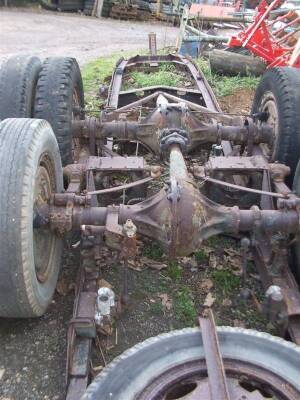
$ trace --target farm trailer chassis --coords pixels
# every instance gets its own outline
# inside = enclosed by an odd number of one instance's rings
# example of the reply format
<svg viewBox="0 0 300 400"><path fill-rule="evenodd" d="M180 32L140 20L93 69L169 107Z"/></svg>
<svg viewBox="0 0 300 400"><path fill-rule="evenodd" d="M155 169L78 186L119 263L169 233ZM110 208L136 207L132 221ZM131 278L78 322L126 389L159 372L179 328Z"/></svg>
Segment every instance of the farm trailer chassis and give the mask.
<svg viewBox="0 0 300 400"><path fill-rule="evenodd" d="M241 239L245 275L247 254L250 249L268 296L267 313L280 327L283 336L289 335L295 343L300 344L300 296L298 286L289 264L292 245L299 270L299 251L297 241L300 229L300 171L291 155L285 164L279 163L281 134L278 128L278 109L274 111L275 101L267 100L262 96L258 110L250 116L242 117L222 112L212 91L204 76L189 59L175 55L157 55L154 36L150 36L150 56L138 56L117 62L108 91L106 103L99 117L85 117L77 84L72 86L70 128L63 140L55 121L51 121L51 101L46 107L42 100L50 67L40 71L33 116L48 120L54 128L64 165L64 190L60 163L48 126L44 121L6 119L1 123L2 152L8 143L18 150L27 146L35 162L28 167L28 175L32 182L26 188L34 194L26 200L32 212L25 216L26 228L20 225L20 233L32 236L31 259L21 260L28 275L26 268L34 268L34 276L22 285L8 282L1 298L1 315L12 317L38 316L44 312L53 294L44 303L33 296L51 279L53 293L58 272L52 273L53 265L59 263L61 239L71 232L80 232L81 260L73 314L68 333L67 372L67 400L79 399L89 383L91 347L98 330L104 332L112 323L111 309L114 305L114 294L106 289L99 292L101 249L105 246L118 252L124 268L123 290L116 307L118 313L128 300L127 279L128 262L135 259L137 252L137 237L147 237L160 242L170 258L189 255L201 247L202 241L216 234L229 234ZM171 64L193 81L192 88L154 86L128 90L121 90L125 75L132 70L155 71L163 64ZM103 188L103 177L111 177L112 173L121 173L131 178L131 183ZM133 143L152 153L159 161L158 165L148 165L143 157L138 156L138 148L132 149ZM156 193L147 194L148 185L165 177L165 168L169 168L168 179ZM27 160L12 161L9 151L3 159L11 172L20 171L20 165ZM11 238L7 235L0 248L5 264L11 256L4 248L12 249ZM185 160L190 155L199 153L200 149L206 151L207 158L203 164ZM2 227L10 232L8 226L25 213L23 209L11 220L2 221ZM222 364L222 358L214 345L211 356ZM295 136L290 144L299 153L299 138ZM21 242L23 256L28 249L28 243ZM215 335L212 315L209 330ZM219 379L226 379L223 365ZM4 171L1 178L4 183L8 179ZM122 205L116 195L123 193ZM289 186L294 179L294 192ZM37 144L43 136L45 144ZM37 280L38 289L30 280ZM210 366L209 379L214 371ZM282 73L275 70L275 77ZM19 132L13 139L12 132ZM21 207L16 201L14 207Z"/></svg>

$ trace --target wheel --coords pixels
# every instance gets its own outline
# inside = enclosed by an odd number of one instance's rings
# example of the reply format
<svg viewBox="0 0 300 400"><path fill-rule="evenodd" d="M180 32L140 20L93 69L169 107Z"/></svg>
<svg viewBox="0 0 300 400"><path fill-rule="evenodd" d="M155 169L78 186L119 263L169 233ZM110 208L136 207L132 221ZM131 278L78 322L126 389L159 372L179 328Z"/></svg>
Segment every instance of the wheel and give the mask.
<svg viewBox="0 0 300 400"><path fill-rule="evenodd" d="M110 0L103 0L103 3L101 12L101 16L107 18L109 17L111 8L111 4Z"/></svg>
<svg viewBox="0 0 300 400"><path fill-rule="evenodd" d="M82 10L83 8L83 0L62 0L58 1L58 8L62 11L75 11Z"/></svg>
<svg viewBox="0 0 300 400"><path fill-rule="evenodd" d="M95 0L86 0L84 3L84 11L83 11L85 15L90 16L91 16L94 8Z"/></svg>
<svg viewBox="0 0 300 400"><path fill-rule="evenodd" d="M294 271L299 283L300 283L300 235L299 233L295 239L297 240L293 247L293 267ZM293 184L293 190L299 197L300 195L300 159L299 159L297 167L295 173Z"/></svg>
<svg viewBox="0 0 300 400"><path fill-rule="evenodd" d="M252 113L255 114L261 112L265 113L265 121L274 126L274 140L272 146L264 146L263 149L270 161L278 161L286 164L291 168L291 172L288 183L292 183L300 152L300 116L299 112L300 106L300 70L295 68L287 67L278 67L267 71L263 76L258 86L256 91L252 108Z"/></svg>
<svg viewBox="0 0 300 400"><path fill-rule="evenodd" d="M36 86L39 73L41 69L41 63L38 57L20 56L15 56L10 58L2 64L0 71L0 120L7 118L30 118L33 114L33 110Z"/></svg>
<svg viewBox="0 0 300 400"><path fill-rule="evenodd" d="M209 390L206 374L207 373L200 328L188 328L179 331L175 331L149 339L128 350L116 359L98 375L89 387L81 400L155 400L160 399L165 400L207 398L207 391L206 396L196 395L201 388ZM218 328L218 335L228 381L231 388L239 391L240 396L234 396L233 399L257 399L295 400L300 398L299 363L300 349L295 345L270 335L240 328L227 328Z"/></svg>
<svg viewBox="0 0 300 400"><path fill-rule="evenodd" d="M56 0L56 2L51 0L39 0L40 5L45 9L47 10L56 11L58 10L58 5Z"/></svg>
<svg viewBox="0 0 300 400"><path fill-rule="evenodd" d="M34 117L47 120L51 125L56 137L59 147L63 165L74 162L74 143L72 139L72 121L75 119L80 119L84 118L84 98L82 78L77 62L74 58L55 57L46 59L42 66L37 85L34 112Z"/></svg>
<svg viewBox="0 0 300 400"><path fill-rule="evenodd" d="M34 218L36 218L37 207L41 206L47 202L52 192L61 192L63 187L62 176L62 169L58 146L53 132L47 121L27 119L5 119L0 125L0 211L0 317L36 317L42 315L51 301L56 285L62 249L62 241L53 233L45 228L34 228Z"/></svg>

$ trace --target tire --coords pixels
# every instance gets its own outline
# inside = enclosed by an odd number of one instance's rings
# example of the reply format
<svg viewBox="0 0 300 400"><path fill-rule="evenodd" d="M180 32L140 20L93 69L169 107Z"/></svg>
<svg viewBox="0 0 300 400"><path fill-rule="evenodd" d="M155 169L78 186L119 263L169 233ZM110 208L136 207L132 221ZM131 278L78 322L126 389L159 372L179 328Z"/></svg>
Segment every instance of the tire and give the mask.
<svg viewBox="0 0 300 400"><path fill-rule="evenodd" d="M168 398L163 396L163 392L156 379L163 374L166 379L167 374L174 380L174 369L183 364L187 369L190 363L194 363L197 369L204 357L201 333L199 328L188 328L182 330L170 332L147 340L128 350L116 359L98 375L89 387L81 400L136 400L152 398L144 393L149 393L150 387L159 387L161 396L153 398ZM218 334L221 350L226 370L226 360L234 360L250 364L274 373L287 382L297 390L299 396L300 384L299 378L300 370L299 358L300 354L300 348L293 344L267 334L239 328L219 327ZM290 391L288 399L293 400L299 398L293 396ZM170 398L179 398L174 396Z"/></svg>
<svg viewBox="0 0 300 400"><path fill-rule="evenodd" d="M56 3L52 3L52 1L50 0L39 0L39 3L42 7L43 8L47 10L56 11L58 10L58 4Z"/></svg>
<svg viewBox="0 0 300 400"><path fill-rule="evenodd" d="M297 238L296 236L297 241L293 247L293 253L292 251L293 257L293 268L299 284L300 282L300 235L298 232ZM293 192L299 196L300 196L300 157L298 163L296 170L293 182Z"/></svg>
<svg viewBox="0 0 300 400"><path fill-rule="evenodd" d="M16 317L20 318L41 316L46 310L51 300L56 286L62 250L62 241L52 233L45 231L37 230L33 227L34 207L37 201L45 201L49 196L50 189L56 192L61 192L63 188L61 163L58 146L53 132L47 121L27 119L6 119L0 125L0 184L1 188L0 197L0 317Z"/></svg>
<svg viewBox="0 0 300 400"><path fill-rule="evenodd" d="M73 58L54 57L46 59L42 66L39 76L36 92L34 112L34 117L47 120L51 125L56 137L59 147L63 166L73 162L72 145L72 122L74 118L81 119L84 117L84 98L82 78L77 61ZM81 111L74 112L74 105L80 108Z"/></svg>
<svg viewBox="0 0 300 400"><path fill-rule="evenodd" d="M39 73L41 69L41 63L38 57L19 56L15 56L10 58L2 64L0 71L0 120L8 118L29 118L33 116L33 111L35 95L35 91Z"/></svg>
<svg viewBox="0 0 300 400"><path fill-rule="evenodd" d="M267 122L273 123L275 130L275 135L274 146L268 154L270 161L278 161L288 165L291 169L291 173L287 183L292 183L300 152L300 70L296 68L286 67L278 67L267 71L263 76L257 88L254 99L252 109L253 115L262 111L269 111L269 116Z"/></svg>
<svg viewBox="0 0 300 400"><path fill-rule="evenodd" d="M107 18L110 16L111 5L111 1L109 0L103 0L103 3L101 12L101 16Z"/></svg>

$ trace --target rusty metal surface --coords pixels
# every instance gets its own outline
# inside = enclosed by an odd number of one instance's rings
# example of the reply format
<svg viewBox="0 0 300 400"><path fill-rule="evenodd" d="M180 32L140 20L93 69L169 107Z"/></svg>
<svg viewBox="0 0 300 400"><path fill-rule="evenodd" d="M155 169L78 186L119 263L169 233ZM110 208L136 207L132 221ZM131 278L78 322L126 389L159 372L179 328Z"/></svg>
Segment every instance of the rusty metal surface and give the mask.
<svg viewBox="0 0 300 400"><path fill-rule="evenodd" d="M210 397L211 400L230 400L229 392L226 377L225 371L219 345L216 329L213 313L210 309L208 318L199 318L206 363L208 374Z"/></svg>

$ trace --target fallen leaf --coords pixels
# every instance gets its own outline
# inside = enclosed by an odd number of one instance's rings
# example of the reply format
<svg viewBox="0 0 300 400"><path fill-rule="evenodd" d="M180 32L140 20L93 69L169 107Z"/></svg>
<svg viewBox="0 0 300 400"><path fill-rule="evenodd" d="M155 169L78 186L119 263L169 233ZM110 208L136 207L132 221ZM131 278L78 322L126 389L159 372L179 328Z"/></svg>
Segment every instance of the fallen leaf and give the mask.
<svg viewBox="0 0 300 400"><path fill-rule="evenodd" d="M217 266L217 257L213 254L211 254L209 258L209 267L215 269Z"/></svg>
<svg viewBox="0 0 300 400"><path fill-rule="evenodd" d="M212 306L214 303L216 299L212 296L211 292L209 292L206 297L205 301L204 302L204 306L207 307L212 307Z"/></svg>
<svg viewBox="0 0 300 400"><path fill-rule="evenodd" d="M69 288L69 284L66 279L66 277L62 277L58 282L56 288L56 290L60 295L65 296L69 293L70 289Z"/></svg>
<svg viewBox="0 0 300 400"><path fill-rule="evenodd" d="M212 289L212 288L214 285L212 280L208 278L206 278L202 280L200 284L200 288L203 290L207 292Z"/></svg>
<svg viewBox="0 0 300 400"><path fill-rule="evenodd" d="M164 307L169 311L171 310L172 306L173 305L172 300L169 296L169 295L165 293L163 294L158 295L158 296L161 300L163 307Z"/></svg>
<svg viewBox="0 0 300 400"><path fill-rule="evenodd" d="M245 325L243 321L236 319L232 321L234 322L233 323L234 327L238 327L245 328Z"/></svg>
<svg viewBox="0 0 300 400"><path fill-rule="evenodd" d="M2 379L5 372L5 369L0 369L0 381Z"/></svg>
<svg viewBox="0 0 300 400"><path fill-rule="evenodd" d="M147 267L142 268L142 264L134 261L133 260L129 260L128 262L128 266L129 268L138 272L140 272Z"/></svg>
<svg viewBox="0 0 300 400"><path fill-rule="evenodd" d="M230 299L226 298L222 301L222 305L224 306L228 306L228 307L232 305L232 301Z"/></svg>
<svg viewBox="0 0 300 400"><path fill-rule="evenodd" d="M167 268L167 264L166 264L159 262L154 261L146 257L142 257L140 260L141 263L150 268L157 270L161 270L165 268Z"/></svg>
<svg viewBox="0 0 300 400"><path fill-rule="evenodd" d="M105 287L111 289L112 289L113 286L108 282L104 279L100 279L97 281L98 287L98 288Z"/></svg>

